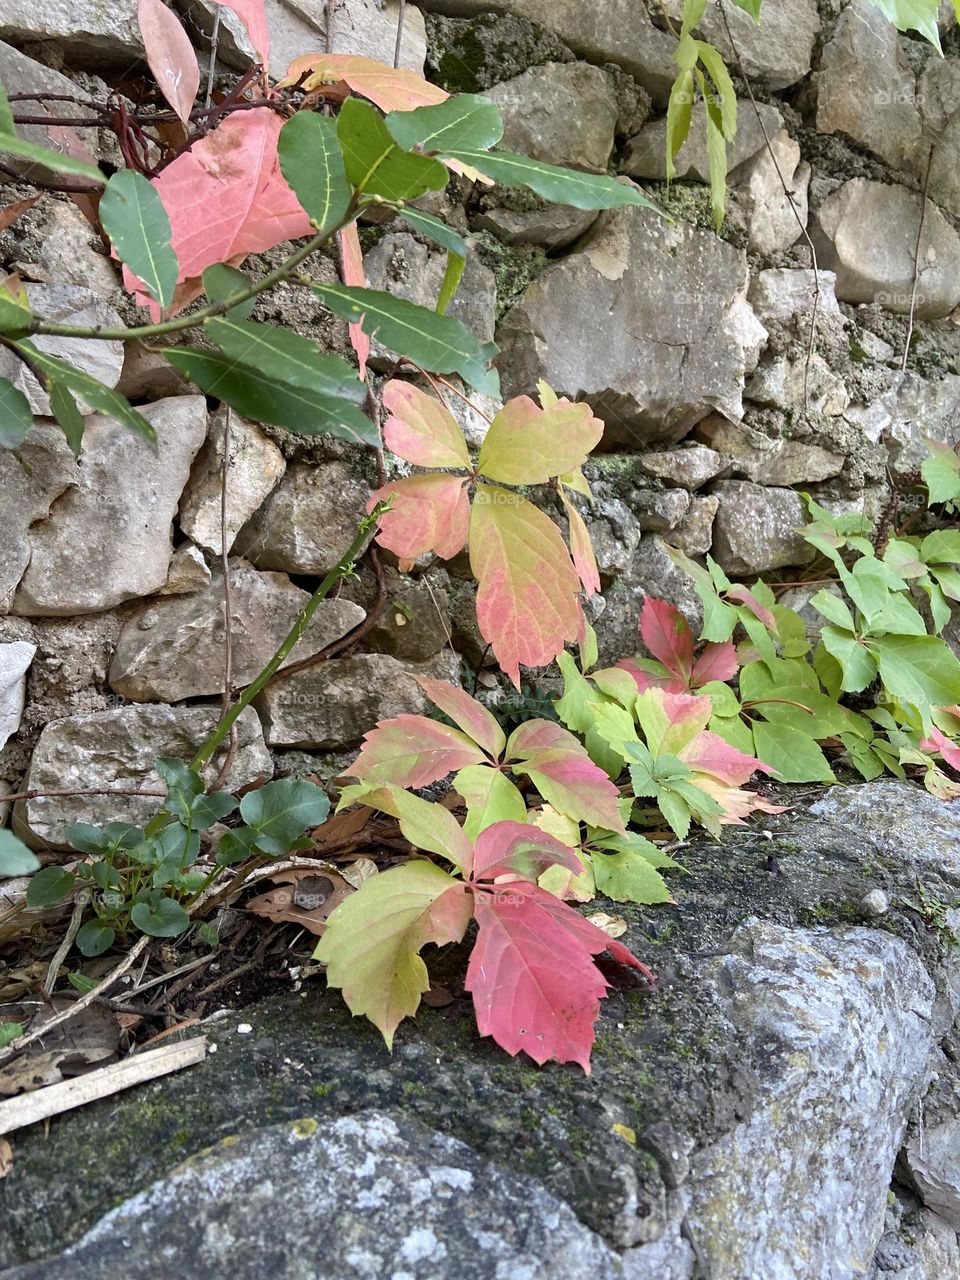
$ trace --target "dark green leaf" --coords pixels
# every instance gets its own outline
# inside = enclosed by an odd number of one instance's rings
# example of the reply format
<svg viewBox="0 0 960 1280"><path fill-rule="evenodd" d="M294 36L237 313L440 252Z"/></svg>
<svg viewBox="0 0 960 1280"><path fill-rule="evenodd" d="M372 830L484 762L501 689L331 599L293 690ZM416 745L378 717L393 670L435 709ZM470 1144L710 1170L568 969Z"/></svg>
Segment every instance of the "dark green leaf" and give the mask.
<svg viewBox="0 0 960 1280"><path fill-rule="evenodd" d="M465 258L467 253L467 244L463 237L441 220L411 207L405 207L399 211L399 217L424 236L432 240L450 252Z"/></svg>
<svg viewBox="0 0 960 1280"><path fill-rule="evenodd" d="M325 433L378 448L381 440L373 423L350 400L322 395L309 389L293 386L275 379L256 368L245 366L217 352L181 347L166 352L169 362L190 378L205 392L226 402L244 416L260 422L282 426L303 435Z"/></svg>
<svg viewBox="0 0 960 1280"><path fill-rule="evenodd" d="M27 890L26 899L29 908L42 908L58 905L74 890L75 877L71 872L57 866L48 866L39 871L31 880Z"/></svg>
<svg viewBox="0 0 960 1280"><path fill-rule="evenodd" d="M480 95L462 94L450 97L440 104L419 107L410 111L393 111L386 118L386 125L394 140L407 151L418 147L425 152L443 152L450 147L487 149L495 145L503 137L504 125L498 108L491 100Z"/></svg>
<svg viewBox="0 0 960 1280"><path fill-rule="evenodd" d="M56 379L49 378L47 388L52 413L63 431L66 440L75 457L80 457L85 424L83 417L74 398L66 386Z"/></svg>
<svg viewBox="0 0 960 1280"><path fill-rule="evenodd" d="M474 167L483 175L502 185L527 187L546 200L586 210L598 210L628 206L642 206L659 213L659 209L633 185L620 182L606 175L594 175L555 166L520 155L504 151L490 152L458 148L445 151L445 155Z"/></svg>
<svg viewBox="0 0 960 1280"><path fill-rule="evenodd" d="M85 178L98 186L106 183L106 177L98 168L86 162L48 148L27 142L3 131L0 135L0 154L9 154L38 163L51 171Z"/></svg>
<svg viewBox="0 0 960 1280"><path fill-rule="evenodd" d="M0 448L16 448L22 443L33 423L33 415L26 397L6 378L0 377Z"/></svg>
<svg viewBox="0 0 960 1280"><path fill-rule="evenodd" d="M358 378L356 370L341 357L327 353L319 343L283 328L267 324L225 318L209 320L205 326L207 333L226 355L247 367L258 369L267 375L290 386L310 390L327 397L346 400L361 406L368 391Z"/></svg>
<svg viewBox="0 0 960 1280"><path fill-rule="evenodd" d="M147 935L155 937L175 937L182 933L189 927L190 919L183 907L170 897L157 897L148 902L137 903L132 909L131 918L134 925Z"/></svg>
<svg viewBox="0 0 960 1280"><path fill-rule="evenodd" d="M395 203L411 199L430 190L440 190L447 184L448 172L439 161L401 149L391 135L383 118L373 106L352 96L344 103L337 121L337 130L347 176L356 189L366 195L374 195Z"/></svg>
<svg viewBox="0 0 960 1280"><path fill-rule="evenodd" d="M494 343L482 343L459 321L384 292L340 285L318 286L313 288L329 308L352 323L362 323L362 329L399 355L406 356L425 369L438 373L457 372L475 388L496 395L500 379L486 367L499 350Z"/></svg>
<svg viewBox="0 0 960 1280"><path fill-rule="evenodd" d="M227 302L232 297L248 289L251 283L248 277L240 270L223 263L216 263L206 268L202 274L202 279L204 290L209 300L216 303ZM226 314L229 318L239 320L246 319L254 309L257 299L253 297L233 307Z"/></svg>
<svg viewBox="0 0 960 1280"><path fill-rule="evenodd" d="M321 788L303 779L285 778L267 784L243 797L240 807L241 817L256 833L256 845L264 852L277 855L286 853L293 842L307 830L324 822L329 812L329 798Z"/></svg>
<svg viewBox="0 0 960 1280"><path fill-rule="evenodd" d="M93 957L103 954L112 944L116 936L115 930L98 921L90 921L81 927L77 935L76 942L79 951L86 957Z"/></svg>
<svg viewBox="0 0 960 1280"><path fill-rule="evenodd" d="M142 829L131 824L122 822L112 822L105 824L103 830L105 835L110 841L113 847L129 850L135 847L142 841L144 834Z"/></svg>
<svg viewBox="0 0 960 1280"><path fill-rule="evenodd" d="M73 823L66 826L64 832L66 840L72 849L83 854L98 855L108 852L114 847L115 843L100 827L85 823Z"/></svg>
<svg viewBox="0 0 960 1280"><path fill-rule="evenodd" d="M195 830L204 830L220 821L236 809L238 802L235 796L225 792L218 792L198 797L194 802L191 808L191 823Z"/></svg>
<svg viewBox="0 0 960 1280"><path fill-rule="evenodd" d="M284 177L319 232L329 230L343 220L353 195L346 176L336 121L317 112L299 111L281 129L278 145L280 167Z"/></svg>
<svg viewBox="0 0 960 1280"><path fill-rule="evenodd" d="M188 765L180 759L169 757L161 757L156 760L155 765L156 771L167 786L168 792L163 808L167 811L174 814L184 822L188 821L192 802L204 791L204 784L199 774L190 769Z"/></svg>
<svg viewBox="0 0 960 1280"><path fill-rule="evenodd" d="M71 985L82 994L85 994L96 987L98 983L96 980L78 972L69 972L66 977Z"/></svg>
<svg viewBox="0 0 960 1280"><path fill-rule="evenodd" d="M133 408L123 396L107 387L92 376L38 349L27 338L15 341L14 346L23 351L41 372L61 382L72 391L81 396L92 408L116 420L152 444L156 445L156 432L146 419Z"/></svg>
<svg viewBox="0 0 960 1280"><path fill-rule="evenodd" d="M0 876L7 877L28 875L38 870L40 864L34 853L7 829L0 829Z"/></svg>
<svg viewBox="0 0 960 1280"><path fill-rule="evenodd" d="M171 305L177 284L179 269L176 256L171 246L172 230L168 214L155 187L140 173L132 169L121 169L109 179L99 204L99 218L120 259L144 284L153 298L165 308Z"/></svg>
<svg viewBox="0 0 960 1280"><path fill-rule="evenodd" d="M218 846L215 860L218 865L231 865L255 856L258 832L248 827L243 827L238 829L229 830L222 837Z"/></svg>
<svg viewBox="0 0 960 1280"><path fill-rule="evenodd" d="M155 840L158 863L173 862L181 869L192 864L199 853L199 831L190 830L179 822L172 822L161 831Z"/></svg>

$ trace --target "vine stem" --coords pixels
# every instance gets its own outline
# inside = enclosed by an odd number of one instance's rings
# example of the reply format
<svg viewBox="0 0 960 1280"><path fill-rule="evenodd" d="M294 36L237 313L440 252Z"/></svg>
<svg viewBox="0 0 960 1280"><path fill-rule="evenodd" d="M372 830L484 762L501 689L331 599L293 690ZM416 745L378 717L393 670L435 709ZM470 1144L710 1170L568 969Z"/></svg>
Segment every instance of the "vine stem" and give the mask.
<svg viewBox="0 0 960 1280"><path fill-rule="evenodd" d="M357 558L361 553L372 529L381 516L389 507L388 502L379 502L372 512L361 521L354 541L340 560L322 581L298 617L294 625L269 662L223 716L190 764L191 769L198 772L209 762L240 716L273 677L304 634L321 602L340 580L352 572Z"/></svg>

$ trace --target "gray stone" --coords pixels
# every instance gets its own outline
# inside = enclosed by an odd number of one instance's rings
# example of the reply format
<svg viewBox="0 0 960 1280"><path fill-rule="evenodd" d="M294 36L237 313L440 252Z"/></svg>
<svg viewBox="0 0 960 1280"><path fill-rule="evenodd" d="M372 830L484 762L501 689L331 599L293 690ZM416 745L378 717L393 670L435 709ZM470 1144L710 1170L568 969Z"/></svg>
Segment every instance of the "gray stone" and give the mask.
<svg viewBox="0 0 960 1280"><path fill-rule="evenodd" d="M759 120L748 101L738 101L738 125L735 137L728 148L728 170L734 178L736 169L765 149L764 130L771 139L782 128L782 116L775 108L766 104L759 104ZM657 180L666 179L666 120L662 119L646 125L639 135L629 140L621 171L635 178ZM709 182L709 169L706 136L706 109L700 101L693 108L689 133L674 160L676 177Z"/></svg>
<svg viewBox="0 0 960 1280"><path fill-rule="evenodd" d="M0 38L43 45L54 45L63 48L71 64L101 67L106 65L127 67L143 55L143 44L137 19L137 0L100 0L95 4L77 6L69 0L43 0L39 4L28 0L5 0L0 21Z"/></svg>
<svg viewBox="0 0 960 1280"><path fill-rule="evenodd" d="M26 686L26 674L37 651L36 645L23 641L0 644L0 750L4 747L9 739L19 728L24 707Z"/></svg>
<svg viewBox="0 0 960 1280"><path fill-rule="evenodd" d="M332 7L333 23L329 47L334 53L361 55L393 66L398 24L399 0L340 0ZM284 76L293 59L312 52L323 52L326 48L326 0L265 0L265 12L271 37L269 68L271 75L278 79ZM222 8L217 57L234 68L245 70L253 59L253 50L243 25L229 9ZM423 74L426 45L424 18L417 7L410 5L405 10L400 66ZM212 30L213 0L185 0L186 11L207 36Z"/></svg>
<svg viewBox="0 0 960 1280"><path fill-rule="evenodd" d="M165 596L185 595L201 590L210 584L212 575L201 550L192 544L185 544L174 552L170 562L167 579L158 594Z"/></svg>
<svg viewBox="0 0 960 1280"><path fill-rule="evenodd" d="M121 282L118 268L110 259L97 232L75 204L66 199L45 198L30 214L36 213L35 226L22 247L18 247L13 264L27 279L53 285L65 284L84 287L102 299L110 299L118 290ZM38 105L30 103L31 112ZM118 318L113 318L110 323L118 323Z"/></svg>
<svg viewBox="0 0 960 1280"><path fill-rule="evenodd" d="M561 394L588 401L606 424L605 447L624 445L633 449L675 444L713 407L741 417L743 375L754 368L766 333L745 300L746 271L743 255L711 233L680 222L671 226L645 208L629 208L603 213L577 249L533 283L499 326L498 337L502 350L499 360L505 395L524 394L543 377ZM590 317L589 325L571 322L573 317Z"/></svg>
<svg viewBox="0 0 960 1280"><path fill-rule="evenodd" d="M801 162L799 144L782 130L770 139L770 151L765 148L737 175L740 186L740 208L746 224L748 249L758 254L770 255L786 250L801 237L808 221L808 190L811 173L810 165Z"/></svg>
<svg viewBox="0 0 960 1280"><path fill-rule="evenodd" d="M711 550L713 541L713 526L720 499L717 495L692 494L687 516L670 533L669 543L689 556L697 556L704 555Z"/></svg>
<svg viewBox="0 0 960 1280"><path fill-rule="evenodd" d="M0 615L9 612L18 585L30 562L32 531L47 518L56 501L68 491L75 478L76 465L59 429L54 423L35 423L19 450L19 458L8 450L0 450Z"/></svg>
<svg viewBox="0 0 960 1280"><path fill-rule="evenodd" d="M872 889L860 900L859 907L862 914L869 919L885 915L891 908L887 894L882 889Z"/></svg>
<svg viewBox="0 0 960 1280"><path fill-rule="evenodd" d="M370 490L344 462L331 462L316 466L300 463L290 464L282 481L237 538L234 550L259 568L322 576L331 570L351 544L370 495Z"/></svg>
<svg viewBox="0 0 960 1280"><path fill-rule="evenodd" d="M387 234L364 258L364 270L370 288L384 291L431 309L435 306L446 269L446 254L432 251L406 232ZM493 272L470 253L459 290L447 310L447 314L461 321L477 337L484 341L493 340L496 310L496 285ZM393 365L397 356L374 339L371 344L371 359L379 365Z"/></svg>
<svg viewBox="0 0 960 1280"><path fill-rule="evenodd" d="M905 1145L901 1157L914 1187L925 1204L932 1209L955 1231L960 1230L960 1124L954 1120L945 1124L932 1126L924 1125L921 1132L913 1136Z"/></svg>
<svg viewBox="0 0 960 1280"><path fill-rule="evenodd" d="M575 55L554 30L516 15L487 11L472 17L448 17L432 14L428 21L429 31L427 77L453 93L484 93L499 83L514 78L530 68L549 62L575 61Z"/></svg>
<svg viewBox="0 0 960 1280"><path fill-rule="evenodd" d="M798 530L806 524L806 509L800 496L791 489L767 487L744 481L720 481L714 490L720 501L714 524L713 555L726 573L752 575L776 568L809 564L817 554L802 538Z"/></svg>
<svg viewBox="0 0 960 1280"><path fill-rule="evenodd" d="M743 69L749 77L760 80L773 90L784 89L804 78L811 69L812 56L820 21L815 0L765 0L762 17L758 24L746 11L731 5L723 8ZM717 47L729 66L736 67L736 60L732 57L725 24L716 6L708 5L696 33ZM667 0L667 11L679 22L681 7L680 0Z"/></svg>
<svg viewBox="0 0 960 1280"><path fill-rule="evenodd" d="M637 517L640 529L644 531L664 532L677 526L686 515L690 504L690 496L684 489L655 489L635 490L631 495L630 504Z"/></svg>
<svg viewBox="0 0 960 1280"><path fill-rule="evenodd" d="M72 716L51 722L44 729L35 748L25 783L27 791L132 789L137 792L164 789L153 763L161 755L190 760L220 719L215 707L126 706L110 710ZM14 828L33 847L67 848L64 827L77 821L101 825L110 821L125 821L142 826L163 802L156 797L75 795L71 796L43 796L15 804ZM272 777L273 767L256 714L248 707L237 720L238 747L223 786L229 791ZM225 758L222 749L203 773L208 783L214 781Z"/></svg>
<svg viewBox="0 0 960 1280"><path fill-rule="evenodd" d="M695 490L717 477L723 470L726 464L717 451L700 444L691 444L674 450L642 454L638 463L644 472L689 490Z"/></svg>
<svg viewBox="0 0 960 1280"><path fill-rule="evenodd" d="M533 244L550 251L555 251L566 247L586 232L597 219L597 212L589 210L580 210L564 205L548 205L544 208L514 209L491 201L491 197L484 197L485 209L471 218L471 226L477 230L489 231L505 244Z"/></svg>
<svg viewBox="0 0 960 1280"><path fill-rule="evenodd" d="M807 411L834 417L841 415L848 406L850 398L843 378L833 371L821 355L815 351L794 356L778 355L766 355L747 384L744 397L754 403L780 408L789 411ZM766 483L795 483L788 480L766 477ZM836 474L842 465L842 458L837 469L829 474Z"/></svg>
<svg viewBox="0 0 960 1280"><path fill-rule="evenodd" d="M484 1160L463 1143L382 1111L367 1111L320 1126L313 1117L268 1127L195 1158L111 1211L61 1258L33 1271L38 1280L128 1280L132 1273L148 1273L157 1280L178 1280L194 1274L231 1275L238 1280L260 1280L267 1258L274 1280L381 1280L429 1280L455 1275L465 1280L535 1277L539 1280L619 1280L623 1275L618 1255L565 1205L536 1182ZM334 1230L317 1230L317 1222L336 1224Z"/></svg>
<svg viewBox="0 0 960 1280"><path fill-rule="evenodd" d="M921 214L922 197L902 186L893 186L854 177L826 199L817 212L810 229L822 265L837 273L836 294L841 301L879 304L889 311L909 313L913 296L914 252ZM926 201L915 314L923 320L946 316L960 301L960 237L933 203Z"/></svg>
<svg viewBox="0 0 960 1280"><path fill-rule="evenodd" d="M206 401L201 395L163 400L140 411L158 432L157 450L116 421L97 414L87 419L82 455L74 465L62 436L53 434L50 427L34 427L28 438L55 455L48 468L70 477L55 503L28 531L29 562L21 576L11 612L24 616L62 616L100 611L136 597L151 594L164 586L172 554L172 520L193 459L206 433Z"/></svg>
<svg viewBox="0 0 960 1280"><path fill-rule="evenodd" d="M0 80L7 94L32 93L41 95L38 101L29 103L31 116L68 117L83 117L89 97L71 80L46 65L27 56L8 44L0 41ZM90 184L86 179L69 177L49 171L32 161L13 157L5 157L5 162L21 174L56 183L59 188L87 189ZM64 146L63 126L17 125L17 132L23 139L36 145L58 149ZM84 147L90 145L91 131L72 130L67 134L73 153L82 157ZM78 101L45 101L46 95L65 95ZM86 158L95 163L96 156L88 151Z"/></svg>
<svg viewBox="0 0 960 1280"><path fill-rule="evenodd" d="M433 584L428 576L418 579L399 574L389 566L384 571L387 599L384 607L363 639L367 647L405 661L424 662L434 657L449 644L452 635L447 592L439 583Z"/></svg>
<svg viewBox="0 0 960 1280"><path fill-rule="evenodd" d="M583 512L594 550L601 579L609 579L628 571L641 536L641 526L637 515L630 505L618 499L602 497L597 491L594 506Z"/></svg>
<svg viewBox="0 0 960 1280"><path fill-rule="evenodd" d="M844 457L818 446L795 440L768 437L742 423L731 422L718 415L712 415L697 426L698 435L724 458L728 474L742 476L758 485L787 486L821 481L839 475L845 463Z"/></svg>
<svg viewBox="0 0 960 1280"><path fill-rule="evenodd" d="M503 148L549 163L604 174L613 149L618 113L615 85L611 76L603 70L582 62L550 63L533 68L516 78L497 85L486 95L497 104L504 122Z"/></svg>
<svg viewBox="0 0 960 1280"><path fill-rule="evenodd" d="M748 298L761 323L777 322L788 323L797 315L809 315L812 311L815 289L819 282L818 313L822 315L841 316L835 293L836 277L834 273L821 269L815 274L812 270L802 269L774 268L761 271L750 280Z"/></svg>
<svg viewBox="0 0 960 1280"><path fill-rule="evenodd" d="M151 401L176 395L195 394L197 389L176 369L167 360L160 350L147 348L137 341L127 341L124 345L124 363L116 389L127 398L138 401Z"/></svg>
<svg viewBox="0 0 960 1280"><path fill-rule="evenodd" d="M357 742L380 720L403 714L425 714L431 706L413 676L417 674L458 682L459 658L447 651L429 663L411 667L385 654L363 654L348 658L334 659L270 684L256 702L270 746L321 748L340 747Z"/></svg>
<svg viewBox="0 0 960 1280"><path fill-rule="evenodd" d="M279 448L252 424L225 407L211 417L207 441L198 455L180 502L179 521L182 530L197 543L218 555L222 555L221 491L227 422L230 430L230 456L226 484L226 512L227 552L231 549L242 527L257 511L283 476L286 469L286 462Z"/></svg>
<svg viewBox="0 0 960 1280"><path fill-rule="evenodd" d="M223 575L218 567L209 586L197 594L173 596L147 604L128 619L119 638L109 672L109 683L116 693L138 702L171 702L223 692L225 628ZM246 686L260 673L293 626L311 596L280 573L261 573L242 560L231 564L232 680L234 687ZM349 601L323 600L309 626L284 666L309 657L358 626L365 616L363 608Z"/></svg>
<svg viewBox="0 0 960 1280"><path fill-rule="evenodd" d="M119 315L86 288L67 284L27 284L25 288L30 307L35 315L49 321L68 325L123 327ZM36 335L32 339L38 349L79 369L111 388L117 385L123 363L123 342ZM34 376L11 351L0 350L0 375L9 379L27 398L34 413L44 416L51 416L49 398ZM82 412L88 414L94 411L80 397L79 404Z"/></svg>

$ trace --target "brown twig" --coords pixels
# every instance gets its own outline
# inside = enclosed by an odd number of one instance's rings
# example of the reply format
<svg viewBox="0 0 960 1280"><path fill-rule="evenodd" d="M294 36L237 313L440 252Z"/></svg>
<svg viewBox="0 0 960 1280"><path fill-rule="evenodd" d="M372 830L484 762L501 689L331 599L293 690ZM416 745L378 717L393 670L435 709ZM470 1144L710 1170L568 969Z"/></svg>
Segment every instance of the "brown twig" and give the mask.
<svg viewBox="0 0 960 1280"><path fill-rule="evenodd" d="M231 464L231 408L225 405L224 414L223 454L221 470L220 519L221 545L221 557L224 597L224 689L221 704L221 717L226 715L232 700L232 684L233 648L231 583L227 529L228 519L228 476ZM238 745L238 731L235 723L231 725L227 749L220 769L211 789L216 792L221 789L231 769Z"/></svg>
<svg viewBox="0 0 960 1280"><path fill-rule="evenodd" d="M901 365L901 374L906 372L914 326L917 292L920 273L920 253L927 201L927 194L936 142L930 144L921 199L921 210L914 252L910 307L907 332Z"/></svg>
<svg viewBox="0 0 960 1280"><path fill-rule="evenodd" d="M27 801L38 798L57 797L125 796L155 798L165 798L167 794L166 790L144 790L133 788L80 788L76 789L56 789L50 790L36 789L8 794L0 793L0 802L8 802Z"/></svg>

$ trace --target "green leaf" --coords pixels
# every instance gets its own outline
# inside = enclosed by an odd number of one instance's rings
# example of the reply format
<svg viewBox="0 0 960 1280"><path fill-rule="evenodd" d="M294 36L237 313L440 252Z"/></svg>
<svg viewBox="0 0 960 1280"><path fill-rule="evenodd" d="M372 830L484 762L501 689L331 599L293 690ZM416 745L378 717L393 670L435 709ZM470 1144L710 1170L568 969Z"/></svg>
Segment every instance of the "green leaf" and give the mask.
<svg viewBox="0 0 960 1280"><path fill-rule="evenodd" d="M47 385L47 390L52 413L62 430L70 448L76 458L80 456L85 426L83 417L74 398L66 386L56 379L50 378Z"/></svg>
<svg viewBox="0 0 960 1280"><path fill-rule="evenodd" d="M21 289L21 297L14 298L6 288L0 288L0 333L14 335L25 331L34 317L25 303L25 295Z"/></svg>
<svg viewBox="0 0 960 1280"><path fill-rule="evenodd" d="M447 257L447 262L444 276L439 292L435 309L438 314L443 315L456 294L466 266L466 259L450 252Z"/></svg>
<svg viewBox="0 0 960 1280"><path fill-rule="evenodd" d="M488 149L501 140L504 130L503 122L498 108L491 100L481 95L458 94L439 104L419 107L410 111L394 111L386 116L386 125L391 135L400 146L408 150L418 148L425 152L442 152L449 147L461 147Z"/></svg>
<svg viewBox="0 0 960 1280"><path fill-rule="evenodd" d="M853 634L828 624L821 630L821 641L827 652L835 658L842 670L842 689L846 692L860 692L872 683L877 674L877 665L873 656Z"/></svg>
<svg viewBox="0 0 960 1280"><path fill-rule="evenodd" d="M359 380L355 369L341 357L327 353L318 342L301 336L293 331L272 325L231 318L207 320L205 330L226 355L248 368L252 368L291 387L308 390L329 398L345 400L360 406L367 396L366 387Z"/></svg>
<svg viewBox="0 0 960 1280"><path fill-rule="evenodd" d="M144 284L154 299L165 309L172 303L179 272L178 262L171 245L172 230L168 214L155 187L140 173L132 169L121 169L108 180L99 205L100 220L120 259Z"/></svg>
<svg viewBox="0 0 960 1280"><path fill-rule="evenodd" d="M196 383L204 392L229 404L243 416L259 422L282 426L303 435L324 433L379 448L379 436L373 423L350 400L323 395L308 389L289 385L256 368L245 366L217 352L183 347L166 351L169 362Z"/></svg>
<svg viewBox="0 0 960 1280"><path fill-rule="evenodd" d="M0 876L7 877L29 875L38 870L40 864L35 854L7 829L0 829Z"/></svg>
<svg viewBox="0 0 960 1280"><path fill-rule="evenodd" d="M241 817L257 834L256 842L259 849L270 854L281 855L287 852L293 842L309 828L318 826L326 820L330 805L329 798L321 788L303 779L287 778L271 782L243 797L240 806Z"/></svg>
<svg viewBox="0 0 960 1280"><path fill-rule="evenodd" d="M247 827L228 830L220 840L215 859L217 865L231 865L255 856L257 852L257 832Z"/></svg>
<svg viewBox="0 0 960 1280"><path fill-rule="evenodd" d="M79 972L72 971L67 974L67 978L71 986L82 994L86 994L95 988L98 984L97 980L89 977Z"/></svg>
<svg viewBox="0 0 960 1280"><path fill-rule="evenodd" d="M12 109L2 83L0 83L0 135L13 135L15 132L15 124Z"/></svg>
<svg viewBox="0 0 960 1280"><path fill-rule="evenodd" d="M715 100L720 113L720 129L724 139L728 142L732 141L736 133L737 125L737 96L729 72L719 51L709 43L697 40L696 45L699 58L711 80L716 91Z"/></svg>
<svg viewBox="0 0 960 1280"><path fill-rule="evenodd" d="M628 832L626 836L595 841L596 848L590 852L596 890L614 901L653 904L673 901L668 886L659 872L658 867L677 867L677 863L658 849L652 842L634 832Z"/></svg>
<svg viewBox="0 0 960 1280"><path fill-rule="evenodd" d="M441 220L411 207L406 207L398 211L399 217L408 223L412 228L457 256L465 258L467 253L467 244L463 237Z"/></svg>
<svg viewBox="0 0 960 1280"><path fill-rule="evenodd" d="M495 395L499 385L497 374L486 367L499 350L494 344L481 342L460 321L384 292L338 285L315 286L314 290L332 311L353 323L360 323L364 331L398 354L408 357L423 368L436 373L460 373L473 387Z"/></svg>
<svg viewBox="0 0 960 1280"><path fill-rule="evenodd" d="M867 642L877 661L881 680L887 693L894 698L914 706L921 714L925 731L929 732L931 707L950 707L960 702L960 663L944 641L935 636L891 635L872 638Z"/></svg>
<svg viewBox="0 0 960 1280"><path fill-rule="evenodd" d="M835 777L822 751L812 737L805 736L788 724L757 721L753 725L754 753L766 764L775 770L781 782L835 782Z"/></svg>
<svg viewBox="0 0 960 1280"><path fill-rule="evenodd" d="M12 155L35 162L52 171L74 176L82 177L99 186L105 185L107 179L100 169L86 162L48 148L27 142L18 137L4 131L0 133L0 154Z"/></svg>
<svg viewBox="0 0 960 1280"><path fill-rule="evenodd" d="M820 590L811 598L810 603L821 615L836 626L851 632L855 630L854 620L848 606L841 598L826 590Z"/></svg>
<svg viewBox="0 0 960 1280"><path fill-rule="evenodd" d="M662 212L634 186L620 182L606 175L594 175L559 167L506 151L494 152L457 148L446 150L446 155L476 168L481 174L502 185L526 187L550 202L568 205L585 210L599 210L629 206L641 206L658 213Z"/></svg>
<svg viewBox="0 0 960 1280"><path fill-rule="evenodd" d="M668 103L666 122L666 175L669 180L675 177L676 171L674 160L688 135L691 121L694 95L692 70L682 70L672 85Z"/></svg>
<svg viewBox="0 0 960 1280"><path fill-rule="evenodd" d="M47 866L36 873L31 880L27 890L26 899L27 906L33 908L44 908L57 905L70 895L73 890L75 882L74 874L58 866Z"/></svg>
<svg viewBox="0 0 960 1280"><path fill-rule="evenodd" d="M72 823L65 827L64 835L71 848L78 852L91 855L101 855L110 851L114 848L114 843L101 827L85 823Z"/></svg>
<svg viewBox="0 0 960 1280"><path fill-rule="evenodd" d="M24 1028L21 1023L10 1021L4 1021L0 1023L0 1050L4 1049L23 1034Z"/></svg>
<svg viewBox="0 0 960 1280"><path fill-rule="evenodd" d="M116 420L152 444L156 445L156 432L149 422L129 404L125 398L85 372L77 369L63 361L38 350L30 340L23 339L13 342L14 346L26 354L33 365L46 375L60 382L71 391L81 396L93 409Z"/></svg>
<svg viewBox="0 0 960 1280"><path fill-rule="evenodd" d="M251 283L245 273L224 263L215 263L205 269L202 274L202 281L205 293L210 301L216 303L223 303L249 288ZM237 320L244 320L250 315L256 305L257 297L252 297L226 311L226 318Z"/></svg>
<svg viewBox="0 0 960 1280"><path fill-rule="evenodd" d="M932 532L923 539L920 545L920 556L927 563L960 564L960 530L954 529L945 529Z"/></svg>
<svg viewBox="0 0 960 1280"><path fill-rule="evenodd" d="M925 442L931 454L921 464L921 475L928 489L929 504L949 503L960 499L960 459L954 449L943 443L927 438Z"/></svg>
<svg viewBox="0 0 960 1280"><path fill-rule="evenodd" d="M131 921L143 933L153 937L177 937L190 926L190 919L183 907L172 898L162 896L147 902L141 902L134 905L131 911Z"/></svg>
<svg viewBox="0 0 960 1280"><path fill-rule="evenodd" d="M33 423L32 411L26 397L6 378L0 376L0 448L16 448L23 442Z"/></svg>
<svg viewBox="0 0 960 1280"><path fill-rule="evenodd" d="M220 940L220 935L218 930L209 922L204 921L198 926L198 934L201 940L210 946L216 946Z"/></svg>
<svg viewBox="0 0 960 1280"><path fill-rule="evenodd" d="M472 841L487 827L497 822L509 820L521 823L527 821L526 806L522 795L513 782L497 769L484 765L468 765L461 769L453 779L453 788L465 801L467 808L467 817L463 828Z"/></svg>
<svg viewBox="0 0 960 1280"><path fill-rule="evenodd" d="M278 142L279 161L282 174L319 232L329 231L344 219L353 195L346 174L336 120L315 112L300 110L281 129Z"/></svg>
<svg viewBox="0 0 960 1280"><path fill-rule="evenodd" d="M377 110L367 102L351 97L345 101L337 119L337 131L347 176L359 193L381 197L390 202L397 203L414 198L430 190L442 190L448 179L447 170L439 161L402 149L393 138L383 118Z"/></svg>
<svg viewBox="0 0 960 1280"><path fill-rule="evenodd" d="M90 921L81 927L76 938L76 944L79 951L86 957L94 957L102 954L107 951L114 941L116 935L115 930L98 921Z"/></svg>
<svg viewBox="0 0 960 1280"><path fill-rule="evenodd" d="M938 24L939 0L870 0L892 22L897 29L904 32L914 30L923 36L942 54Z"/></svg>
<svg viewBox="0 0 960 1280"><path fill-rule="evenodd" d="M166 811L175 815L184 822L188 822L192 803L204 791L204 784L199 774L191 769L183 760L171 757L160 757L155 762L156 771L167 786L168 792L163 807Z"/></svg>
<svg viewBox="0 0 960 1280"><path fill-rule="evenodd" d="M721 111L707 88L703 75L696 71L705 102L706 112L706 135L711 195L711 208L713 213L715 226L718 231L722 225L725 214L727 164L727 153Z"/></svg>
<svg viewBox="0 0 960 1280"><path fill-rule="evenodd" d="M238 800L234 795L226 792L216 792L211 794L198 797L191 806L190 815L191 823L195 830L205 830L230 814L237 808Z"/></svg>
<svg viewBox="0 0 960 1280"><path fill-rule="evenodd" d="M733 0L734 4L749 14L758 25L760 21L760 15L762 0Z"/></svg>

